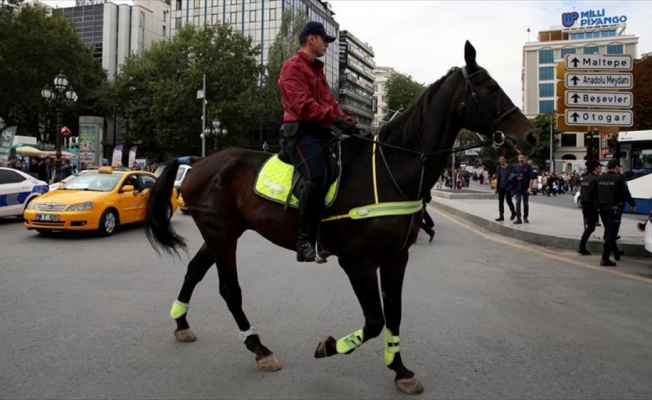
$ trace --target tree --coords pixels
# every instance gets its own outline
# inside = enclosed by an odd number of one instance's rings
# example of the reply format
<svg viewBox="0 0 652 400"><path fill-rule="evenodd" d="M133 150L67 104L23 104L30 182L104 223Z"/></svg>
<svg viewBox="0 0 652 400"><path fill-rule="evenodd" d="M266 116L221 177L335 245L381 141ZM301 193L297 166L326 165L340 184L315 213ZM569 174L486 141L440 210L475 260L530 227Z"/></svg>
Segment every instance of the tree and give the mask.
<svg viewBox="0 0 652 400"><path fill-rule="evenodd" d="M393 72L389 74L385 87L386 107L386 112L383 118L384 121L389 121L396 111L404 111L417 101L421 94L425 91L426 87L422 84L415 82L410 75L406 75L397 72Z"/></svg>
<svg viewBox="0 0 652 400"><path fill-rule="evenodd" d="M559 133L556 128L556 120L554 111L549 113L540 114L533 120L534 131L538 138L538 141L530 153L529 158L532 164L537 166L540 173L546 169L546 160L550 160L550 127L552 122L553 142L553 152L555 147L557 147L559 140L555 138L555 135Z"/></svg>
<svg viewBox="0 0 652 400"><path fill-rule="evenodd" d="M126 59L121 71L108 93L111 97L112 107L124 118L127 131L125 142L139 142L144 148L160 147L174 154L196 153L200 145L202 109L201 102L196 96L197 90L202 88L202 78L206 74L207 126L217 117L228 130L227 143L240 143L244 132L259 113L258 84L263 68L257 61L260 54L260 46L252 47L252 39L234 31L229 25L206 25L201 28L188 24L182 27L170 41L156 43L141 55L135 55Z"/></svg>
<svg viewBox="0 0 652 400"><path fill-rule="evenodd" d="M285 61L294 55L299 47L299 33L309 20L306 14L292 8L288 8L283 13L281 25L274 42L269 50L266 71L265 83L262 89L263 94L262 99L264 114L261 121L272 126L278 126L282 125L283 107L281 101L281 97L280 90L277 84L282 66Z"/></svg>
<svg viewBox="0 0 652 400"><path fill-rule="evenodd" d="M93 59L91 52L82 42L74 28L60 12L54 12L50 17L42 5L23 4L20 8L16 7L17 1L13 0L0 6L0 74L3 78L0 82L0 116L4 117L9 125L17 125L20 132L37 133L39 122L43 122L53 112L41 96L41 91L46 84L53 86L53 80L61 71L65 73L78 95L79 100L76 106L64 113L64 122L74 125L79 114L97 114L99 105L98 100L100 91L107 77L99 62ZM54 124L54 116L50 118Z"/></svg>
<svg viewBox="0 0 652 400"><path fill-rule="evenodd" d="M634 126L630 129L635 130L643 130L652 129L652 53L647 53L642 56L642 58L634 61L633 70L634 86L632 90L634 101L633 107L634 115Z"/></svg>

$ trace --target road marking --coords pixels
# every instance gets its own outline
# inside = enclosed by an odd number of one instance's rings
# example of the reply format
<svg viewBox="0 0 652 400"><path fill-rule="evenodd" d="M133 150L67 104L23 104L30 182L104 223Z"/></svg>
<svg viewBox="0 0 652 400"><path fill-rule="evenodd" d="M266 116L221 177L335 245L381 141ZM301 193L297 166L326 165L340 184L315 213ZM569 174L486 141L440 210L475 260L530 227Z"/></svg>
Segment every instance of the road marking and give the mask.
<svg viewBox="0 0 652 400"><path fill-rule="evenodd" d="M607 267L596 266L588 263L571 259L551 253L552 249L538 245L536 246L544 251L538 254L559 261L572 264L580 267L611 274L644 283L652 284L652 279L643 277L629 273L623 272ZM480 231L446 214L443 211L433 208L428 204L428 208L453 223L486 239L524 251L531 252L531 244L526 245L518 243L514 243L496 236L496 233L491 232L491 234ZM558 248L554 251L560 251ZM519 240L515 238L513 240Z"/></svg>

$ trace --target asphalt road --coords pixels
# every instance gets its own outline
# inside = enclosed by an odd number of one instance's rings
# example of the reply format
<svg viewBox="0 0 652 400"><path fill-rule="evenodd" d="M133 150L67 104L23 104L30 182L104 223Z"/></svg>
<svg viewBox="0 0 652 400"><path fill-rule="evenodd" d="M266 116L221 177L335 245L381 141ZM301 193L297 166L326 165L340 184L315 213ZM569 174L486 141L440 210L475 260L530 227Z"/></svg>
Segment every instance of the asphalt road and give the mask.
<svg viewBox="0 0 652 400"><path fill-rule="evenodd" d="M174 342L174 324L167 314L181 286L188 256L180 260L154 253L139 227L123 230L108 239L83 235L59 235L49 238L25 230L20 223L1 221L0 226L2 253L0 260L0 399L137 399L253 398L367 399L406 398L393 387L393 373L382 364L382 338L373 339L350 355L319 360L312 358L317 342L324 336L342 337L363 326L360 307L335 259L323 265L296 263L292 252L274 247L254 233L245 234L239 244L239 273L245 311L264 342L279 358L284 368L272 374L256 370L253 356L237 338L238 330L218 292L214 269L196 289L188 317L200 340L189 345ZM570 252L553 251L485 232L454 218L433 212L437 231L434 242L429 244L424 233L413 247L404 287L401 347L405 365L415 371L425 387L424 399L547 398L652 398L652 306L652 280L622 269L602 269ZM191 254L202 242L189 216L178 214L173 219L175 228L188 239ZM626 260L644 269L649 260Z"/></svg>

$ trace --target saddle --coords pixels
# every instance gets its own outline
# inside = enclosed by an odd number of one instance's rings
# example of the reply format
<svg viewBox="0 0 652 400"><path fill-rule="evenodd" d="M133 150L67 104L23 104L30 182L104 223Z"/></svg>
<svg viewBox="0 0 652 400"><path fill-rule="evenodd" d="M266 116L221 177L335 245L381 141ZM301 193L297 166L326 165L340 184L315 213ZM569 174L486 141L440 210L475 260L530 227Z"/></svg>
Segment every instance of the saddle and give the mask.
<svg viewBox="0 0 652 400"><path fill-rule="evenodd" d="M268 159L262 166L258 173L254 185L254 192L264 198L282 204L286 207L298 208L298 200L304 180L299 171L295 168L288 155L283 150ZM341 148L339 140L335 140L327 149L327 189L325 193L324 200L325 208L331 207L336 198L338 191L341 174Z"/></svg>

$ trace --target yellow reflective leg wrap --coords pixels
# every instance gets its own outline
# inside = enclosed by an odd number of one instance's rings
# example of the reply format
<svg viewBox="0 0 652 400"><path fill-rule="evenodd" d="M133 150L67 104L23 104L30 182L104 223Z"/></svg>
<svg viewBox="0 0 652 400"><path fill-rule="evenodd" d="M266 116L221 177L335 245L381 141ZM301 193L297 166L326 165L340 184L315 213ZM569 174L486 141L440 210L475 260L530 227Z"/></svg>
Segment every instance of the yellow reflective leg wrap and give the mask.
<svg viewBox="0 0 652 400"><path fill-rule="evenodd" d="M336 341L336 350L338 354L344 354L349 353L353 351L359 347L362 343L363 339L363 329L360 329L355 332Z"/></svg>
<svg viewBox="0 0 652 400"><path fill-rule="evenodd" d="M395 353L400 352L400 347L399 343L400 341L398 336L394 336L390 330L386 328L385 331L384 356L384 361L386 365L390 365L393 362Z"/></svg>
<svg viewBox="0 0 652 400"><path fill-rule="evenodd" d="M177 319L182 316L186 314L189 307L189 304L181 302L177 300L175 300L173 304L172 308L170 312L170 315L172 319Z"/></svg>

